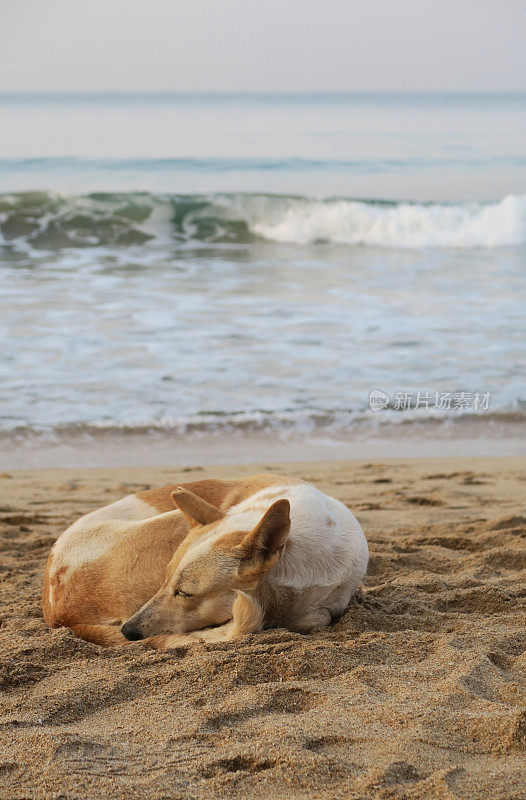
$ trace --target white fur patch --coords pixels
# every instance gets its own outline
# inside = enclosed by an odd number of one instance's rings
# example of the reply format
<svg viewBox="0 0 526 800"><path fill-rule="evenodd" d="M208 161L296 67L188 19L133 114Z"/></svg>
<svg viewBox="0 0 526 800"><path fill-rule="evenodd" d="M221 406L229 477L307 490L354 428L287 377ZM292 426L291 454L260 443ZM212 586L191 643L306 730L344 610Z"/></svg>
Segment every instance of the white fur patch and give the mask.
<svg viewBox="0 0 526 800"><path fill-rule="evenodd" d="M50 571L50 579L62 566L73 570L100 557L114 546L127 531L132 523L157 516L161 516L154 507L139 499L134 495L130 495L110 505L85 515L70 526L57 540L52 548L53 558Z"/></svg>

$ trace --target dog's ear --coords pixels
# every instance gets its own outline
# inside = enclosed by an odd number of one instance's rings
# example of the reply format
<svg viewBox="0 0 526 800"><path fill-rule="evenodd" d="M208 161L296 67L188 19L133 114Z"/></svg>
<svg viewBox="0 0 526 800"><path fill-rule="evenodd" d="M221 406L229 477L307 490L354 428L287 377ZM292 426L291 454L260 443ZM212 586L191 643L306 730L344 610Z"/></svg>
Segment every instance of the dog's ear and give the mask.
<svg viewBox="0 0 526 800"><path fill-rule="evenodd" d="M182 487L178 487L175 491L171 493L171 497L174 503L182 512L189 522L191 527L198 525L207 525L222 519L224 515L219 509L192 492Z"/></svg>
<svg viewBox="0 0 526 800"><path fill-rule="evenodd" d="M279 556L286 542L290 529L290 504L288 500L282 499L274 503L268 510L254 529L244 536L240 546L241 556L240 574L248 570L267 571L275 562Z"/></svg>

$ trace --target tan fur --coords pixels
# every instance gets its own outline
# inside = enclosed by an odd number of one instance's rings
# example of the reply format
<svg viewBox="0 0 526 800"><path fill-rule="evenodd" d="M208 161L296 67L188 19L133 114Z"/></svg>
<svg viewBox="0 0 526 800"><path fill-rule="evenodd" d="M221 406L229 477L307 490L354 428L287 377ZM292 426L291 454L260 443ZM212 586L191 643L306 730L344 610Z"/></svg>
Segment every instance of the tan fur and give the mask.
<svg viewBox="0 0 526 800"><path fill-rule="evenodd" d="M125 638L118 627L109 625L95 624L77 624L70 627L77 636L87 641L107 647L118 646L128 646L133 644Z"/></svg>
<svg viewBox="0 0 526 800"><path fill-rule="evenodd" d="M187 519L191 528L197 523L203 525L210 524L219 520L224 516L218 508L189 490L178 486L177 490L171 493L171 498L173 502L181 511Z"/></svg>
<svg viewBox="0 0 526 800"><path fill-rule="evenodd" d="M173 502L171 496L180 486L192 492L214 506L221 509L225 500L230 493L235 492L239 485L239 481L227 481L210 479L181 484L174 484L159 488L137 493L137 498L147 503L155 508L159 514L160 513L173 510Z"/></svg>
<svg viewBox="0 0 526 800"><path fill-rule="evenodd" d="M259 473L245 479L227 481L216 479L202 480L180 484L172 484L159 488L140 492L135 495L138 499L147 503L155 509L159 514L173 509L172 493L182 487L192 492L220 510L224 511L260 489L278 484L284 480L290 483L299 483L298 479L263 473Z"/></svg>
<svg viewBox="0 0 526 800"><path fill-rule="evenodd" d="M343 525L349 524L349 536L363 536L358 524L344 507L299 480L275 475L261 474L239 481L207 480L165 487L133 495L80 519L57 540L47 563L42 602L45 619L53 627L68 626L82 638L107 646L126 646L137 637L153 647L172 647L195 641L228 641L272 625L285 625L294 630L308 631L315 625L328 624L333 614L342 612L365 570L364 552L354 567L339 563L348 550L331 550L332 536L335 548L347 547ZM290 516L289 496L295 498L295 533L289 544ZM318 524L321 550L329 554L328 562L312 539ZM307 525L304 551L301 525ZM304 512L297 503L308 503ZM288 554L280 567L284 551Z"/></svg>

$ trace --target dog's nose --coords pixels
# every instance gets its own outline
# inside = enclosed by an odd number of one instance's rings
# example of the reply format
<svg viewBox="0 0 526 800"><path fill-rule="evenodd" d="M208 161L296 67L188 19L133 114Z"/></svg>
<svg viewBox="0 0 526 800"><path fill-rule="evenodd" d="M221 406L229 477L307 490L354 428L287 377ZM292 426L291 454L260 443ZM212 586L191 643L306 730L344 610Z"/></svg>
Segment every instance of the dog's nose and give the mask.
<svg viewBox="0 0 526 800"><path fill-rule="evenodd" d="M130 622L126 622L121 628L121 631L128 640L133 641L142 640L143 636Z"/></svg>

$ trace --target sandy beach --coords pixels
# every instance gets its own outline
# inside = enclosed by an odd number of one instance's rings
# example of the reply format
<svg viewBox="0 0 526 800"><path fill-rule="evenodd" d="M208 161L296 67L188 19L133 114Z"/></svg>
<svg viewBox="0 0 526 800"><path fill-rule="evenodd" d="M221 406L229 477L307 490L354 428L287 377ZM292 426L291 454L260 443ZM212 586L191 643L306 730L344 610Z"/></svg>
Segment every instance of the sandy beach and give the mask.
<svg viewBox="0 0 526 800"><path fill-rule="evenodd" d="M0 473L1 590L0 667L0 795L4 798L135 798L142 800L166 798L395 798L520 800L525 794L526 702L525 668L526 468L523 458L502 458L280 463L226 467L39 470ZM180 480L248 474L259 469L296 474L339 498L355 512L367 535L372 556L365 584L342 618L331 627L304 636L273 629L235 644L199 645L158 653L138 644L124 650L104 649L80 640L67 630L47 630L40 608L41 577L50 547L62 530L78 516L130 492Z"/></svg>

